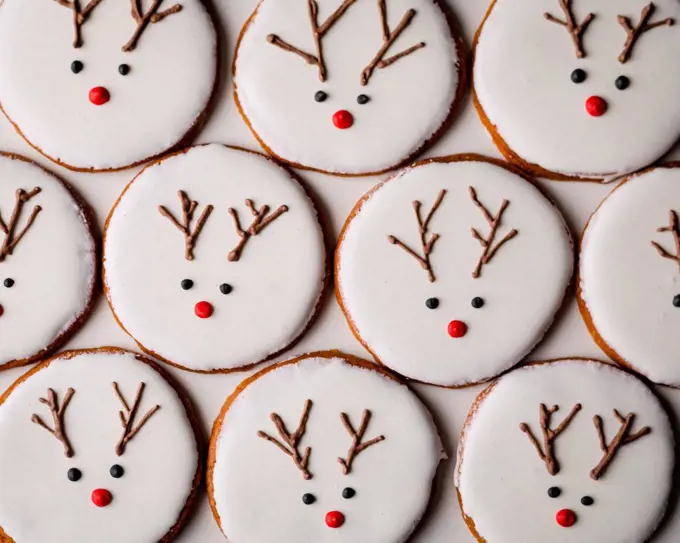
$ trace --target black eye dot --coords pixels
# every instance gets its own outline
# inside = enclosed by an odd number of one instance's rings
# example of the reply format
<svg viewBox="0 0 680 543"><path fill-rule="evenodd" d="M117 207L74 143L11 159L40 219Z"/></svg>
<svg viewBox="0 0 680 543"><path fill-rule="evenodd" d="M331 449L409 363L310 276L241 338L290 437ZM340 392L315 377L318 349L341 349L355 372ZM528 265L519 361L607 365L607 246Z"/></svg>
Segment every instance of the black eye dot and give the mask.
<svg viewBox="0 0 680 543"><path fill-rule="evenodd" d="M82 473L79 469L75 468L70 468L67 473L67 476L70 481L75 482L79 481L82 477Z"/></svg>
<svg viewBox="0 0 680 543"><path fill-rule="evenodd" d="M584 496L581 500L582 505L587 506L587 507L592 505L594 504L594 500L592 497L588 496Z"/></svg>
<svg viewBox="0 0 680 543"><path fill-rule="evenodd" d="M194 286L194 282L192 280L188 279L185 279L181 281L181 288L184 290L189 290Z"/></svg>
<svg viewBox="0 0 680 543"><path fill-rule="evenodd" d="M11 288L14 286L15 282L13 279L9 278L6 278L3 283L6 288Z"/></svg>
<svg viewBox="0 0 680 543"><path fill-rule="evenodd" d="M672 302L675 307L680 307L680 295L676 295L673 299L673 302Z"/></svg>
<svg viewBox="0 0 680 543"><path fill-rule="evenodd" d="M483 298L479 297L476 297L472 299L471 304L473 308L478 309L482 308L485 304L485 302Z"/></svg>
<svg viewBox="0 0 680 543"><path fill-rule="evenodd" d="M426 307L429 309L435 309L439 306L439 302L438 298L430 298L426 300Z"/></svg>
<svg viewBox="0 0 680 543"><path fill-rule="evenodd" d="M561 494L561 489L558 487L552 487L548 489L548 496L551 498L558 498Z"/></svg>
<svg viewBox="0 0 680 543"><path fill-rule="evenodd" d="M575 69L571 74L571 81L577 84L583 83L587 78L587 75L585 71L581 69Z"/></svg>
<svg viewBox="0 0 680 543"><path fill-rule="evenodd" d="M233 290L233 288L230 284L224 283L219 286L219 288L220 292L225 295L226 295L230 294Z"/></svg>
<svg viewBox="0 0 680 543"><path fill-rule="evenodd" d="M121 466L117 464L114 465L109 469L110 475L114 478L121 478L124 474L124 468Z"/></svg>
<svg viewBox="0 0 680 543"><path fill-rule="evenodd" d="M74 74L78 74L79 73L84 69L84 65L81 61L77 60L72 62L71 66L71 70Z"/></svg>
<svg viewBox="0 0 680 543"><path fill-rule="evenodd" d="M352 488L348 487L342 490L342 497L345 499L349 499L353 498L356 494L356 491Z"/></svg>
<svg viewBox="0 0 680 543"><path fill-rule="evenodd" d="M129 74L131 70L131 67L127 64L120 64L118 68L120 75L125 76Z"/></svg>
<svg viewBox="0 0 680 543"><path fill-rule="evenodd" d="M327 100L328 96L329 95L325 92L323 91L319 91L315 94L314 98L316 102L323 102Z"/></svg>
<svg viewBox="0 0 680 543"><path fill-rule="evenodd" d="M305 493L302 497L302 502L306 505L310 505L314 503L315 503L316 499L314 495L309 493Z"/></svg>
<svg viewBox="0 0 680 543"><path fill-rule="evenodd" d="M618 90L623 90L627 89L630 85L630 80L628 77L624 76L619 76L615 81L615 85Z"/></svg>
<svg viewBox="0 0 680 543"><path fill-rule="evenodd" d="M364 94L362 94L358 96L357 99L358 104L362 105L366 104L370 101L370 97Z"/></svg>

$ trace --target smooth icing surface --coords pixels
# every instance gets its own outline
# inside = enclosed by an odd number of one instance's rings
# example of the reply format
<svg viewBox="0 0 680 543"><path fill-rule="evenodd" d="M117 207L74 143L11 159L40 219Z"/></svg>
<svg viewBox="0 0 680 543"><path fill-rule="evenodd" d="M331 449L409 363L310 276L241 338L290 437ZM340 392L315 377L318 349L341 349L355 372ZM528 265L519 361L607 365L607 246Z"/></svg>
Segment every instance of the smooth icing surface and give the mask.
<svg viewBox="0 0 680 543"><path fill-rule="evenodd" d="M602 543L641 543L647 541L663 516L671 487L674 462L674 445L669 420L659 401L640 380L615 368L598 363L573 360L517 370L500 379L469 420L461 439L457 483L464 513L469 516L481 538L488 543L543 543L597 542ZM525 422L543 447L543 441L539 413L541 403L560 409L551 416L551 429L557 429L578 403L582 408L552 443L560 471L551 476L528 437L519 427ZM633 437L646 426L651 432L618 449L607 469L598 480L591 479L591 472L604 457L594 420L595 415L601 416L606 444L611 444L622 427L613 412L616 408L624 418L631 413L636 416L626 436ZM567 528L557 523L557 512L569 510L575 515L575 523ZM562 491L557 498L549 497L548 492L553 486ZM588 507L580 501L586 496L594 502Z"/></svg>
<svg viewBox="0 0 680 543"><path fill-rule="evenodd" d="M125 167L162 153L182 140L207 106L216 77L217 63L217 36L212 22L201 0L180 0L181 11L167 16L160 22L148 24L133 51L121 51L138 27L131 14L132 0L104 0L91 10L81 29L82 47L74 48L73 10L54 0L3 0L0 10L0 105L30 143L51 158L76 168L101 170ZM89 100L90 90L102 86L109 91L110 101L99 107ZM163 0L157 13L162 13L176 5L172 0ZM82 71L76 74L70 69L74 61L82 62ZM123 63L131 68L125 77L118 70ZM93 0L79 0L83 11ZM147 14L153 3L147 0L142 3Z"/></svg>
<svg viewBox="0 0 680 543"><path fill-rule="evenodd" d="M669 151L680 135L680 105L677 100L680 89L680 72L677 61L680 50L680 2L676 0L655 0L656 9L648 20L650 25L670 17L677 23L673 26L660 26L642 34L636 42L626 63L619 62L628 33L617 19L619 15L627 17L634 28L649 0L574 0L570 3L575 23L581 25L590 12L595 16L582 34L583 59L577 58L575 44L566 28L545 18L545 12L564 22L565 16L558 0L497 0L481 31L475 53L474 80L476 94L487 117L508 147L526 161L551 171L566 175L615 177L641 168L653 162ZM599 117L588 114L585 103L591 97L601 97L608 105L606 113ZM572 83L571 74L576 68L584 71L587 79L579 84ZM622 91L617 88L616 81L621 75L629 78L629 87Z"/></svg>
<svg viewBox="0 0 680 543"><path fill-rule="evenodd" d="M33 357L60 339L84 313L93 295L96 272L96 258L94 241L82 210L69 191L58 179L33 163L0 154L0 253L8 240L2 224L9 228L17 203L17 190L23 190L28 194L37 187L41 190L22 205L12 238L16 240L28 225L36 207L41 209L10 254L0 258L0 365ZM7 288L7 279L13 285Z"/></svg>
<svg viewBox="0 0 680 543"><path fill-rule="evenodd" d="M176 392L152 367L138 361L132 353L85 353L70 359L57 359L18 385L0 407L0 442L12 445L0 448L0 526L17 543L96 541L104 543L146 543L160 540L177 521L192 488L198 460L196 440L185 409ZM140 383L146 384L134 425L155 405L161 406L128 443L121 457L114 451L123 431L119 415L122 405L113 388L113 382L117 383L124 398L132 407ZM75 454L70 458L65 457L63 445L45 429L31 422L35 413L46 425L53 429L53 421L48 406L40 402L39 398L47 398L48 388L54 389L61 407L69 387L75 390L63 414L63 426ZM114 497L110 505L101 508L94 505L90 494L96 489L107 489ZM123 477L113 478L110 474L110 467L117 464L123 467ZM79 469L82 476L77 482L70 481L66 473L73 468Z"/></svg>
<svg viewBox="0 0 680 543"><path fill-rule="evenodd" d="M337 285L347 317L364 343L381 362L405 376L432 384L455 386L482 381L497 375L520 361L544 335L561 303L572 274L573 254L570 235L558 210L529 182L491 163L471 160L451 163L432 163L405 170L373 192L349 220L338 252ZM432 282L418 260L389 239L392 235L422 257L424 251L412 202L422 202L421 217L425 220L442 190L446 191L440 205L432 215L426 239L429 243L435 234L439 235L430 254L430 264L436 280ZM509 203L502 214L492 246L499 248L475 279L472 274L485 249L471 233L472 227L487 241L492 228L471 198L470 186L476 190L477 197L492 216L496 216L505 199ZM484 307L473 308L474 298L481 298ZM436 299L439 305L434 309L428 308L429 299ZM516 229L516 236L499 246ZM464 335L455 338L454 327Z"/></svg>
<svg viewBox="0 0 680 543"><path fill-rule="evenodd" d="M319 358L312 355L296 364L282 366L258 378L237 396L212 440L217 455L212 476L213 499L223 532L233 543L323 543L327 542L402 543L416 527L428 504L433 477L443 454L437 431L428 410L407 387L377 372L349 365L341 358ZM305 480L293 461L273 444L258 436L258 430L280 439L270 415L277 412L290 432L295 432L307 399L312 402L306 429L299 443L300 450L311 448L308 467L312 479ZM355 430L360 427L364 410L369 410L371 417L364 435L363 444L381 435L385 438L356 455L349 474L344 476L338 457L346 459L352 438L343 425L340 414L346 413ZM330 528L324 520L328 512L342 512L345 521L339 528ZM312 505L303 504L302 497L309 492L317 499ZM344 488L352 488L356 494L350 499L342 498Z"/></svg>
<svg viewBox="0 0 680 543"><path fill-rule="evenodd" d="M459 54L445 15L433 0L387 0L386 5L387 21L392 35L409 10L415 10L415 14L384 56L384 61L424 41L425 45L383 69L377 68L366 85L362 87L362 73L384 44L379 1L370 0L353 3L322 38L321 43L327 74L326 82L321 82L318 66L309 64L301 57L268 42L268 36L274 34L289 44L311 55L316 53L307 0L264 0L246 29L238 49L235 65L236 94L246 118L258 138L275 154L286 161L333 173L360 174L380 171L394 167L414 154L442 125L449 115L459 82ZM319 26L342 5L342 0L318 0ZM332 118L339 111L348 111L354 120L350 129L337 129ZM326 101L317 102L314 97L319 90L327 93ZM371 101L362 105L357 100L364 93Z"/></svg>
<svg viewBox="0 0 680 543"><path fill-rule="evenodd" d="M680 386L680 338L677 333L680 322L680 308L674 305L674 298L680 294L680 243L680 230L659 232L657 229L671 226L671 212L680 213L680 168L658 168L629 180L611 194L592 217L583 237L580 265L580 294L597 333L622 360L655 382ZM653 242L668 253L669 258L662 257Z"/></svg>
<svg viewBox="0 0 680 543"><path fill-rule="evenodd" d="M286 171L262 156L217 145L208 145L194 148L149 167L129 186L110 217L105 236L105 279L111 305L123 326L143 347L167 360L193 370L233 369L258 362L290 345L308 326L321 295L326 275L324 239L315 209L302 187ZM198 204L191 225L193 233L207 205L215 206L195 242L192 262L185 258L185 236L158 209L162 205L181 222L182 210L178 193L181 189ZM236 209L242 229L247 230L254 220L245 202L251 198L258 210L265 205L271 207L267 217L272 218L282 205L289 209L248 240L238 261L230 261L229 256L240 241L229 208ZM215 310L210 318L199 318L196 313L199 302L207 302ZM184 290L181 285L184 279L193 281L192 289ZM232 291L226 295L219 290L222 284L231 285Z"/></svg>

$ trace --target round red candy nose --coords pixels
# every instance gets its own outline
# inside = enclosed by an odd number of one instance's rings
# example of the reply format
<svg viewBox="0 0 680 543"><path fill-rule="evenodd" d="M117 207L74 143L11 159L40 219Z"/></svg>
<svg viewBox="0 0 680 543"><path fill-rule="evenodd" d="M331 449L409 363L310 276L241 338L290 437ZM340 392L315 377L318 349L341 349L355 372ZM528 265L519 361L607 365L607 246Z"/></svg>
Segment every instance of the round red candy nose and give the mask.
<svg viewBox="0 0 680 543"><path fill-rule="evenodd" d="M586 101L586 109L588 113L592 116L597 117L604 115L608 109L608 105L606 101L602 98L598 96L590 96Z"/></svg>
<svg viewBox="0 0 680 543"><path fill-rule="evenodd" d="M0 318L4 313L4 309L2 305L0 305Z"/></svg>
<svg viewBox="0 0 680 543"><path fill-rule="evenodd" d="M112 495L109 490L103 489L97 489L92 492L91 498L93 503L98 507L105 507L109 505L112 501Z"/></svg>
<svg viewBox="0 0 680 543"><path fill-rule="evenodd" d="M205 301L200 301L195 306L195 313L197 317L204 319L210 318L214 314L214 309L213 305Z"/></svg>
<svg viewBox="0 0 680 543"><path fill-rule="evenodd" d="M454 320L449 323L448 327L448 331L449 335L453 338L460 338L466 335L467 331L467 326L463 321Z"/></svg>
<svg viewBox="0 0 680 543"><path fill-rule="evenodd" d="M333 115L333 124L338 128L343 130L349 128L353 125L354 121L352 114L348 111L344 110L340 110Z"/></svg>
<svg viewBox="0 0 680 543"><path fill-rule="evenodd" d="M345 520L343 513L336 511L331 511L326 514L325 521L328 527L333 528L340 528L344 524Z"/></svg>
<svg viewBox="0 0 680 543"><path fill-rule="evenodd" d="M574 525L576 521L576 514L572 510L568 509L564 509L559 511L556 515L556 520L559 525L566 528L570 527Z"/></svg>
<svg viewBox="0 0 680 543"><path fill-rule="evenodd" d="M99 106L106 104L110 99L110 94L108 90L104 87L99 86L91 89L89 93L89 99L92 104Z"/></svg>

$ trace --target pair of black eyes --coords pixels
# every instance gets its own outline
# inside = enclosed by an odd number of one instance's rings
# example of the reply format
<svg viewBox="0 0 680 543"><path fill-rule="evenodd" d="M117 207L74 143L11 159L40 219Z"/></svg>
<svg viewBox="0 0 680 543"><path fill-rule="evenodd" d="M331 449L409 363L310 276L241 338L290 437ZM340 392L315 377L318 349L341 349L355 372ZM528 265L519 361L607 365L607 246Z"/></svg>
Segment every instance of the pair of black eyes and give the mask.
<svg viewBox="0 0 680 543"><path fill-rule="evenodd" d="M562 491L559 487L551 487L548 491L548 496L551 498L557 498L561 495ZM585 496L581 498L581 504L588 507L594 504L594 499L589 496Z"/></svg>
<svg viewBox="0 0 680 543"><path fill-rule="evenodd" d="M582 69L575 69L571 74L571 79L573 83L579 84L584 82L587 78L587 73ZM615 85L618 90L623 90L627 89L630 85L630 79L626 76L619 76L615 81Z"/></svg>
<svg viewBox="0 0 680 543"><path fill-rule="evenodd" d="M84 65L82 61L77 60L72 62L71 69L74 74L78 74L83 71ZM121 75L126 76L130 73L131 67L127 64L119 64L118 71Z"/></svg>
<svg viewBox="0 0 680 543"><path fill-rule="evenodd" d="M320 103L326 101L329 97L327 93L323 91L318 91L314 96L315 101ZM364 94L360 94L357 98L357 103L361 105L365 105L370 101L370 97Z"/></svg>
<svg viewBox="0 0 680 543"><path fill-rule="evenodd" d="M226 283L222 283L219 287L220 292L225 295L229 294L233 291L233 287ZM184 279L181 283L181 288L184 290L189 290L194 287L194 282L189 279Z"/></svg>
<svg viewBox="0 0 680 543"><path fill-rule="evenodd" d="M430 298L426 300L426 307L433 310L438 308L440 304L439 298ZM478 309L482 308L485 304L484 299L480 297L476 297L472 299L471 304L473 308Z"/></svg>
<svg viewBox="0 0 680 543"><path fill-rule="evenodd" d="M348 487L342 490L342 497L345 499L351 499L356 495L356 491L352 488ZM316 502L316 498L313 494L309 493L305 493L302 498L303 503L306 505L310 505Z"/></svg>
<svg viewBox="0 0 680 543"><path fill-rule="evenodd" d="M12 288L14 286L15 282L14 280L10 278L6 278L3 283L4 287L8 288Z"/></svg>
<svg viewBox="0 0 680 543"><path fill-rule="evenodd" d="M67 471L67 476L70 481L75 482L79 481L82 477L82 472L77 468L72 468ZM112 477L117 479L122 477L124 474L124 468L117 464L110 467L109 473Z"/></svg>

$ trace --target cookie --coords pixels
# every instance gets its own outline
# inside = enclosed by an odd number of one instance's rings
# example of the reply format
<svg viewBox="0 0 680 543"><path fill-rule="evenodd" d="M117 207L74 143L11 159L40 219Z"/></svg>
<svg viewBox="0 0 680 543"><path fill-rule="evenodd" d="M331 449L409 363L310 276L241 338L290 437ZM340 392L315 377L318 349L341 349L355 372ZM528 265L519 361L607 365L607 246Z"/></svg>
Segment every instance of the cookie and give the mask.
<svg viewBox="0 0 680 543"><path fill-rule="evenodd" d="M319 307L327 279L326 251L322 229L313 202L293 175L259 154L215 144L191 148L147 167L126 189L107 219L104 237L104 270L106 295L118 321L146 352L185 369L204 372L240 370L270 358L290 347L308 329Z"/></svg>
<svg viewBox="0 0 680 543"><path fill-rule="evenodd" d="M0 441L12 447L0 447L0 531L17 543L44 541L67 543L82 541L141 543L171 541L184 523L199 486L202 462L197 440L196 425L191 407L185 395L156 364L134 353L112 347L64 353L37 366L19 379L0 399Z"/></svg>
<svg viewBox="0 0 680 543"><path fill-rule="evenodd" d="M557 179L611 180L645 167L666 154L680 137L680 105L676 99L680 90L680 71L677 62L680 47L680 7L677 0L525 0L494 0L475 38L473 75L475 106L500 151L510 160L536 175Z"/></svg>
<svg viewBox="0 0 680 543"><path fill-rule="evenodd" d="M209 499L219 526L229 540L244 543L323 543L327 542L404 543L414 530L426 510L436 469L444 456L437 430L427 409L405 385L377 366L336 352L321 352L306 355L270 367L243 382L227 400L213 428L209 453L208 482Z"/></svg>
<svg viewBox="0 0 680 543"><path fill-rule="evenodd" d="M462 42L438 0L263 0L242 30L233 66L236 102L242 116L264 148L272 155L295 166L340 175L364 175L386 171L405 163L429 146L442 132L463 95L465 74Z"/></svg>
<svg viewBox="0 0 680 543"><path fill-rule="evenodd" d="M17 130L31 146L52 160L70 169L84 171L116 170L142 163L188 141L201 125L217 81L217 33L202 0L4 0L0 10L0 106Z"/></svg>
<svg viewBox="0 0 680 543"><path fill-rule="evenodd" d="M511 368L530 352L546 333L561 305L572 276L573 260L572 241L559 210L534 186L501 162L474 155L460 155L424 161L399 173L395 177L371 190L354 208L340 236L335 269L337 298L355 335L378 361L410 379L442 386L457 387L485 381Z"/></svg>
<svg viewBox="0 0 680 543"><path fill-rule="evenodd" d="M572 359L522 368L502 377L479 395L469 414L461 437L456 475L456 486L465 521L478 542L491 543L568 543L576 541L606 543L639 543L648 541L664 516L671 489L675 459L672 429L666 412L652 391L640 380L612 366L593 361Z"/></svg>
<svg viewBox="0 0 680 543"><path fill-rule="evenodd" d="M0 153L0 369L30 363L58 349L84 324L93 307L98 275L97 252L92 230L93 226L91 211L73 191L59 179L28 159L8 153Z"/></svg>

